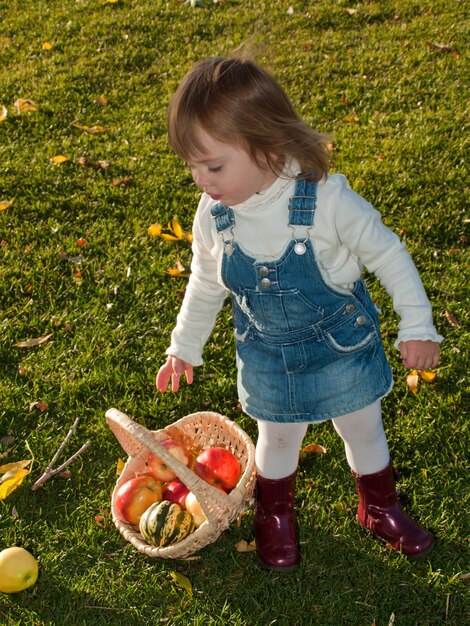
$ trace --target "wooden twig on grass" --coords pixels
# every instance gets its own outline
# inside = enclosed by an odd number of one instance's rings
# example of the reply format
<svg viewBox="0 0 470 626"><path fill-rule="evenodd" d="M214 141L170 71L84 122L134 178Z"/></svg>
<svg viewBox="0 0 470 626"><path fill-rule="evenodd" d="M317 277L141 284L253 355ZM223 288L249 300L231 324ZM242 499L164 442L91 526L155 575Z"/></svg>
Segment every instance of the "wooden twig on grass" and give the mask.
<svg viewBox="0 0 470 626"><path fill-rule="evenodd" d="M62 443L46 468L44 474L32 485L32 491L36 490L49 479L63 471L70 464L83 452L92 444L88 441L68 459L58 467L54 469L54 465L57 459L74 433L79 423L79 418L77 417L74 423L68 432Z"/></svg>

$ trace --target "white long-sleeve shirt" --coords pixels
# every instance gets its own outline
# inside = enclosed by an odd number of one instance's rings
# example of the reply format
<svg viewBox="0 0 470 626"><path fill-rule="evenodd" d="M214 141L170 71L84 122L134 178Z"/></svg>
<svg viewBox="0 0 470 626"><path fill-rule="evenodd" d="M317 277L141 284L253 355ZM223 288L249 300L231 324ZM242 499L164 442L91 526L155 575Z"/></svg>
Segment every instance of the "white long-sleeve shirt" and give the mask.
<svg viewBox="0 0 470 626"><path fill-rule="evenodd" d="M258 261L271 261L279 258L292 236L311 239L319 267L326 282L343 291L349 291L360 276L364 266L377 277L392 299L394 309L400 317L398 336L394 346L408 339L442 341L433 324L431 307L415 265L400 239L382 223L379 212L350 188L344 175L334 174L318 184L316 209L313 227L288 227L288 200L294 194L295 180L279 178L266 190L233 207L235 217L234 238L244 251ZM178 357L193 365L201 365L203 348L214 326L217 314L229 292L223 284L220 273L223 254L223 239L217 232L209 209L217 202L204 193L201 197L193 225L193 255L190 278L167 353Z"/></svg>

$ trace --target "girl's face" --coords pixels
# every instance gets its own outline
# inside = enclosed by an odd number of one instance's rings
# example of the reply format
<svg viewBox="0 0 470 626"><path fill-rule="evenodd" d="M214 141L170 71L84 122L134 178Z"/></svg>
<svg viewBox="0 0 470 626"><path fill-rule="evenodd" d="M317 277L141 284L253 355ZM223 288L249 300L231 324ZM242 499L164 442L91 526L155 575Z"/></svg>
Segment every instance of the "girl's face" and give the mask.
<svg viewBox="0 0 470 626"><path fill-rule="evenodd" d="M235 145L222 143L214 139L204 131L200 130L200 138L205 147L205 154L199 154L189 161L189 165L195 182L198 186L215 200L219 200L224 204L230 206L242 203L255 194L268 188L276 180L276 175L269 169L261 169L244 149Z"/></svg>

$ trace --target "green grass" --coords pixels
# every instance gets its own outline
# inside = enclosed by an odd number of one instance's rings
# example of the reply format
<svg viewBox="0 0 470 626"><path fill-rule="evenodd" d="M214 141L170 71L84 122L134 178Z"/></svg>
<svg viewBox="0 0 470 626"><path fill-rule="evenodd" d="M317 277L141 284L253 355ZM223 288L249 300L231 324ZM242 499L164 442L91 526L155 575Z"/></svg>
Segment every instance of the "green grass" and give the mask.
<svg viewBox="0 0 470 626"><path fill-rule="evenodd" d="M27 443L36 455L32 475L0 505L0 548L20 544L40 560L39 583L24 593L0 596L1 625L127 625L340 626L401 626L462 625L467 622L464 573L468 572L468 436L466 375L468 364L468 306L464 159L469 139L464 79L468 70L468 23L462 2L451 0L279 2L230 1L195 10L175 0L119 0L115 5L99 0L0 0L0 105L8 108L8 118L0 124L0 201L15 200L11 207L0 213L0 438L10 433L15 442L1 444L0 464L29 457ZM355 494L341 445L329 423L309 430L308 441L324 444L328 454L306 458L300 466L297 497L303 556L300 571L286 575L261 570L253 554L237 554L234 543L251 537L251 512L190 561L162 561L144 557L122 539L111 523L109 507L117 460L125 455L104 420L105 410L113 405L150 428L160 428L187 414L209 408L232 417L255 439L254 423L237 409L234 356L228 307L223 310L193 387L158 396L154 384L185 284L164 273L177 259L189 263L189 247L148 238L147 229L153 222L167 223L175 214L189 230L198 195L188 173L167 147L164 109L175 86L192 63L203 56L229 53L244 43L280 79L303 117L335 138L334 170L345 173L354 187L382 211L384 222L405 238L433 302L436 325L446 338L437 383L421 384L417 396L407 390L405 373L392 347L397 325L387 297L378 284L368 280L383 309L383 329L397 383L383 407L392 455L401 473L402 499L408 511L436 535L437 545L430 557L416 564L389 552L358 529L354 518ZM29 487L43 471L77 415L82 420L66 451L70 454L89 438L93 446L71 466L70 478L55 478L33 493ZM15 342L52 333L50 342L35 348L17 348ZM38 104L38 112L16 115L14 102L28 97ZM188 575L193 587L192 597L172 580L172 570ZM107 171L81 167L77 159L109 160ZM105 135L87 135L73 124L110 127ZM446 321L445 311L453 312L461 327L455 328ZM63 153L70 161L54 166L50 158ZM113 179L132 177L131 185L112 186ZM37 400L49 404L46 411L28 407ZM94 521L104 508L104 526ZM66 260L83 254L81 265ZM89 244L81 249L76 242L82 236ZM450 50L441 52L431 44L447 45Z"/></svg>

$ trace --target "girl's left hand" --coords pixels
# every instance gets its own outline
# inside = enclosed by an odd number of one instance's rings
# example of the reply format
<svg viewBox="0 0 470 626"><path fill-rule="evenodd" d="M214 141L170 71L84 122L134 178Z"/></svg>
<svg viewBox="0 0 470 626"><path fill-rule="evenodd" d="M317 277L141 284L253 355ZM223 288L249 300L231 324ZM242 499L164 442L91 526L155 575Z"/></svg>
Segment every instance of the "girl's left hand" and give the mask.
<svg viewBox="0 0 470 626"><path fill-rule="evenodd" d="M424 341L420 340L410 340L399 343L399 348L404 366L410 369L424 370L435 367L438 365L440 357L440 350L439 343L429 340Z"/></svg>

